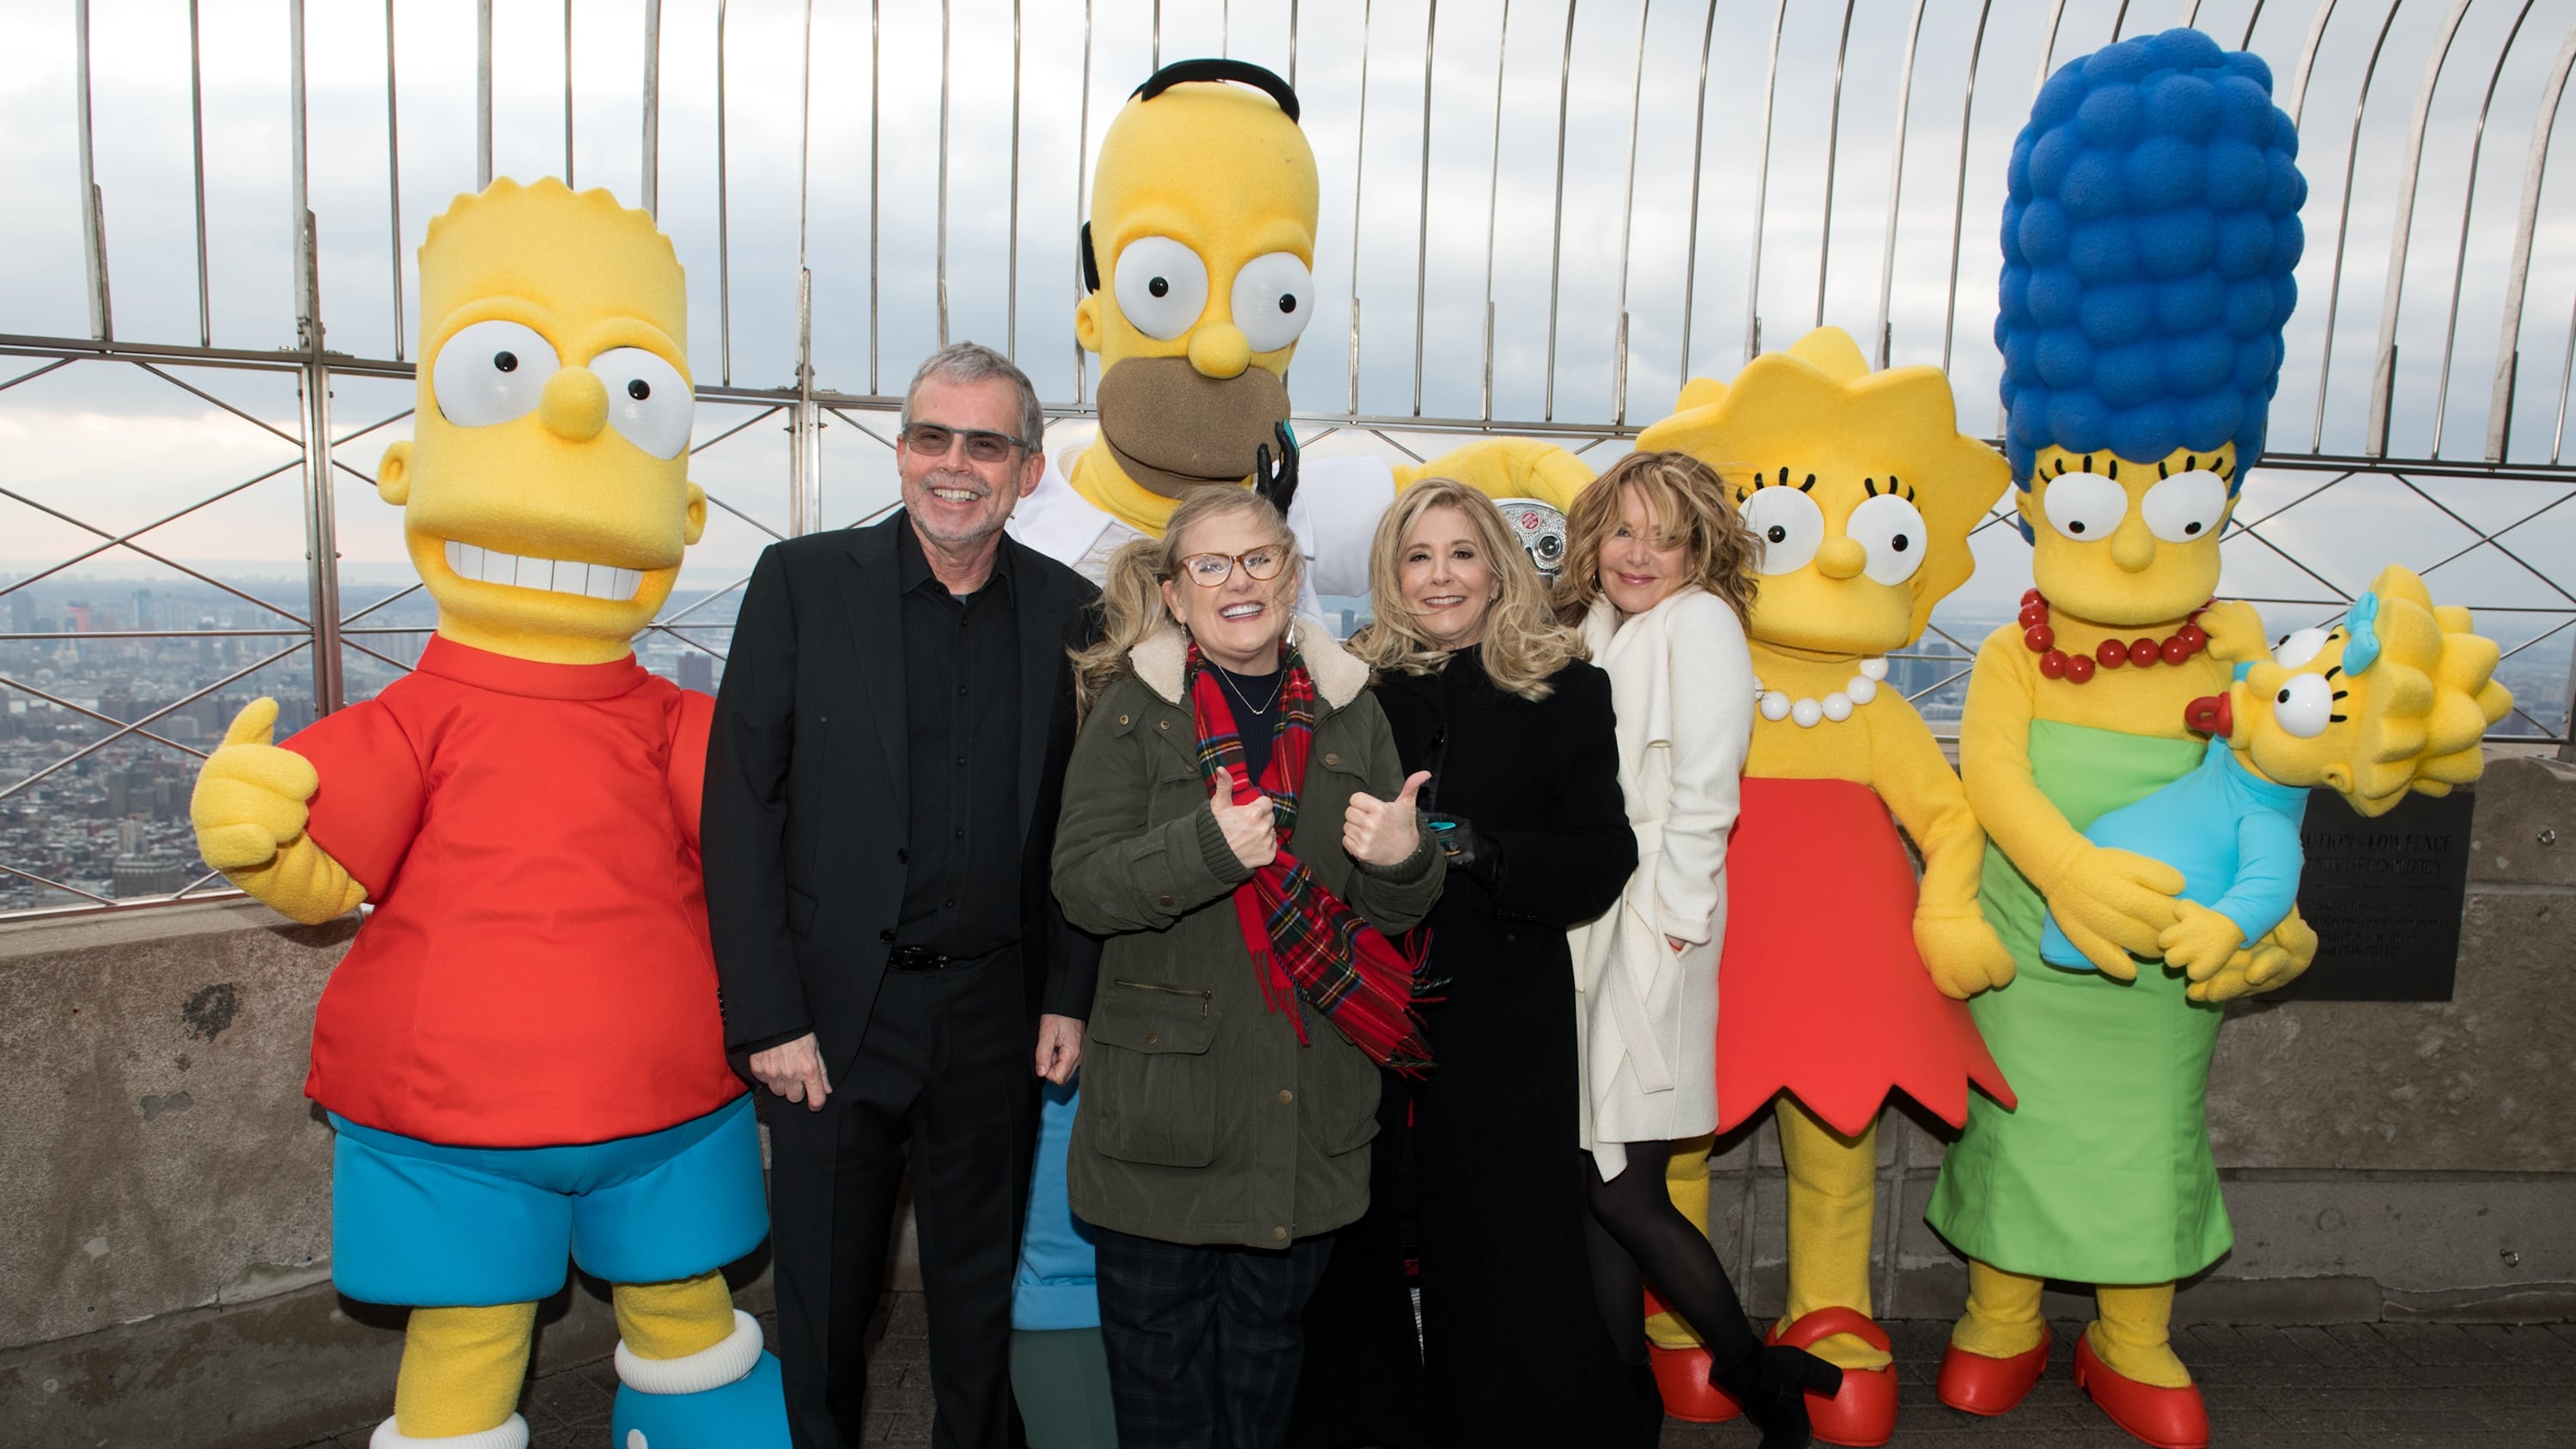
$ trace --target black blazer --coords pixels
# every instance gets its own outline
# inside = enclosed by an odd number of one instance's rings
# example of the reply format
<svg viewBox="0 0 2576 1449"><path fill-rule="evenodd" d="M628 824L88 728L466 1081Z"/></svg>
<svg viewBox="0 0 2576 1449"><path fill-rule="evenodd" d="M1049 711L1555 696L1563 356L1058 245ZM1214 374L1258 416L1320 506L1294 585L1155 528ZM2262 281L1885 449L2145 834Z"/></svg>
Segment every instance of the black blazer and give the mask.
<svg viewBox="0 0 2576 1449"><path fill-rule="evenodd" d="M758 1049L814 1030L829 1071L845 1075L864 1035L899 917L905 879L909 782L896 530L909 526L900 512L875 526L800 537L769 546L758 561L741 603L708 746L702 831L707 900L730 1050ZM1031 1012L1087 1017L1097 970L1099 943L1066 925L1049 889L1049 866L1066 762L1075 733L1073 683L1067 652L1092 637L1096 589L1070 569L1004 536L1001 548L1011 551L1021 668L1018 803L1022 839L1021 939Z"/></svg>

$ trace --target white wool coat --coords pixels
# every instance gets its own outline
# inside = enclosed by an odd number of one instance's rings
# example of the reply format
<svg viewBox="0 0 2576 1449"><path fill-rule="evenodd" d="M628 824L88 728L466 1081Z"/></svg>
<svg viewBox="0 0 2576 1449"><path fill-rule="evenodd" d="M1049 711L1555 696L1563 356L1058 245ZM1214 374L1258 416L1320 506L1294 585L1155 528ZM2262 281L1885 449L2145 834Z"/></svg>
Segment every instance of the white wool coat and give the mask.
<svg viewBox="0 0 2576 1449"><path fill-rule="evenodd" d="M1637 839L1638 865L1615 908L1569 935L1577 981L1583 1091L1582 1140L1607 1180L1626 1167L1625 1143L1687 1138L1713 1131L1718 1116L1713 1072L1719 960L1725 921L1725 859L1755 712L1752 664L1739 620L1723 600L1690 585L1643 614L1623 619L1605 599L1595 602L1582 630L1593 659L1611 678L1626 811ZM1687 943L1677 954L1666 937Z"/></svg>

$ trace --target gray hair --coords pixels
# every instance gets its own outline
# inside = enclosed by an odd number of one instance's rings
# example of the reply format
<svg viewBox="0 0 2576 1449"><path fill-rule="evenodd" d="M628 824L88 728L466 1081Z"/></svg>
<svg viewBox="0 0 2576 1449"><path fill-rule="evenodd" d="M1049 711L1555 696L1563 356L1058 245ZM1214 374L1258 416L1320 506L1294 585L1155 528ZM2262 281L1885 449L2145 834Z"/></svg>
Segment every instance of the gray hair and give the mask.
<svg viewBox="0 0 2576 1449"><path fill-rule="evenodd" d="M1006 378L1018 392L1021 413L1020 438L1033 452L1042 445L1044 419L1036 391L1028 376L1003 354L972 341L960 341L940 348L921 363L908 388L901 416L902 425L910 425L913 402L924 382L933 379L956 384L970 384Z"/></svg>

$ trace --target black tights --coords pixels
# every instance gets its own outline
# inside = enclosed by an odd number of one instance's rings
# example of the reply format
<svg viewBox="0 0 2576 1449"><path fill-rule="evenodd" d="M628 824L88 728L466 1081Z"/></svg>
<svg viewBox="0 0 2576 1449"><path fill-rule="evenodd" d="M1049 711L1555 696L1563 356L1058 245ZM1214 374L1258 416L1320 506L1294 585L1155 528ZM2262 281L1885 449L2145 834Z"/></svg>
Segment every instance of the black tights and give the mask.
<svg viewBox="0 0 2576 1449"><path fill-rule="evenodd" d="M1641 1294L1644 1280L1651 1280L1664 1300L1697 1333L1720 1369L1749 1360L1762 1344L1708 1238L1673 1206L1664 1183L1671 1142L1640 1142L1626 1144L1628 1166L1614 1179L1603 1181L1596 1161L1587 1153L1592 1230L1588 1236L1600 1312L1624 1363L1644 1364L1646 1357Z"/></svg>

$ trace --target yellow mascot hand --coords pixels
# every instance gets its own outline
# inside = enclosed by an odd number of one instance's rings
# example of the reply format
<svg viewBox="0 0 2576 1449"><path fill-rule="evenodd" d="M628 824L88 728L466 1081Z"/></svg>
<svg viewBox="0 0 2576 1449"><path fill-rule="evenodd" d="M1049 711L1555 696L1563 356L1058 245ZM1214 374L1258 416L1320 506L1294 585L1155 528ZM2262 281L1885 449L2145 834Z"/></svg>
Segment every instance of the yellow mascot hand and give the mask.
<svg viewBox="0 0 2576 1449"><path fill-rule="evenodd" d="M2176 921L2159 933L2158 942L2167 965L2183 970L2194 982L2210 978L2245 945L2242 929L2230 917L2195 902L2176 902Z"/></svg>
<svg viewBox="0 0 2576 1449"><path fill-rule="evenodd" d="M1933 983L1945 995L1962 1001L1980 992L2009 984L2016 971L2011 953L1982 915L1972 910L1963 914L1930 915L1918 912L1913 927L1915 941Z"/></svg>
<svg viewBox="0 0 2576 1449"><path fill-rule="evenodd" d="M2123 850L2096 846L2079 839L2044 890L2048 905L2072 944L2106 975L2123 980L2135 979L2136 965L2129 955L2152 956L2159 954L2158 936L2176 919L2174 899L2186 884L2182 873L2169 864Z"/></svg>
<svg viewBox="0 0 2576 1449"><path fill-rule="evenodd" d="M2208 636L2207 652L2212 659L2225 663L2264 662L2271 660L2271 653L2260 614L2252 605L2239 601L2224 601L2210 604L2199 614L2198 625Z"/></svg>
<svg viewBox="0 0 2576 1449"><path fill-rule="evenodd" d="M1523 438L1494 438L1471 443L1417 465L1399 466L1394 470L1398 491L1426 478L1447 478L1462 482L1496 499L1527 498L1545 502L1563 512L1596 474L1571 452L1553 443Z"/></svg>
<svg viewBox="0 0 2576 1449"><path fill-rule="evenodd" d="M271 744L278 707L275 700L263 697L243 708L201 770L190 806L201 856L237 886L290 918L312 924L344 914L365 900L365 889L305 834L308 801L319 787L318 777L309 760Z"/></svg>
<svg viewBox="0 0 2576 1449"><path fill-rule="evenodd" d="M2194 979L2185 991L2189 1000L2218 1003L2283 987L2305 972L2312 963L2318 948L2318 936L2295 910L2272 931L2249 947L2236 951L2206 979Z"/></svg>

